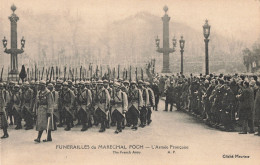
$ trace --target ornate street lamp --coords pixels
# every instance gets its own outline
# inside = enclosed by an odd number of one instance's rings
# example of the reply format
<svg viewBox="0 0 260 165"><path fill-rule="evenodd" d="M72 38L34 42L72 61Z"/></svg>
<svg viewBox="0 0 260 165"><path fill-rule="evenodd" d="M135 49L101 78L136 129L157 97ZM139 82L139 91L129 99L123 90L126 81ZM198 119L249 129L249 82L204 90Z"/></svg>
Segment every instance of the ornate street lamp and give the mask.
<svg viewBox="0 0 260 165"><path fill-rule="evenodd" d="M209 75L209 61L208 48L209 38L208 40L210 33L210 27L212 27L208 24L208 20L206 20L204 25L203 26L203 32L205 39L204 38L205 46L205 74L208 75Z"/></svg>
<svg viewBox="0 0 260 165"><path fill-rule="evenodd" d="M4 48L6 49L7 45L7 41L5 36L3 40L2 40Z"/></svg>
<svg viewBox="0 0 260 165"><path fill-rule="evenodd" d="M25 41L24 37L22 37L21 42L21 48L23 49L25 45Z"/></svg>
<svg viewBox="0 0 260 165"><path fill-rule="evenodd" d="M180 49L181 55L181 74L183 74L183 55L185 43L185 39L184 41L183 37L182 35L180 41L179 39L180 47L181 51Z"/></svg>
<svg viewBox="0 0 260 165"><path fill-rule="evenodd" d="M160 38L159 40L158 35L156 39L155 40L157 49L158 47L159 49L160 42Z"/></svg>
<svg viewBox="0 0 260 165"><path fill-rule="evenodd" d="M175 49L177 42L176 37L175 39L175 35L172 40L173 48L174 49Z"/></svg>

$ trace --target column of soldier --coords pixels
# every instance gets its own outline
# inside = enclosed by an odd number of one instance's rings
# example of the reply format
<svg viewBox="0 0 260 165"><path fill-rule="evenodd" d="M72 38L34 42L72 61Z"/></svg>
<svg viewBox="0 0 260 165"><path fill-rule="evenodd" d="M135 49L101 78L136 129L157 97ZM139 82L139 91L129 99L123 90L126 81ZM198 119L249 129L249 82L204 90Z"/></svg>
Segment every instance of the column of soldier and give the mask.
<svg viewBox="0 0 260 165"><path fill-rule="evenodd" d="M155 100L153 91L150 87L150 83L139 80L138 82L119 79L109 80L90 80L73 82L70 80L64 81L59 79L56 81L36 81L25 82L20 85L16 82L0 83L1 121L1 128L3 129L4 135L0 138L6 138L9 136L7 130L9 120L11 125L16 125L15 129L17 130L22 129L22 118L25 122L25 130L33 129L35 124L38 136L35 140L38 144L41 140L41 137L44 130L47 130L47 139L43 140L45 142L52 141L51 132L58 129L56 128L65 126L65 131L70 131L74 126L74 122L78 125L82 125L81 131L86 131L94 125L96 126L101 125L99 132L103 132L111 126L116 126L116 134L120 133L126 127L132 127L131 130L137 130L139 120L140 118L140 123L139 127L144 127L152 122L151 117L151 109L155 104Z"/></svg>
<svg viewBox="0 0 260 165"><path fill-rule="evenodd" d="M207 125L219 129L223 129L226 131L234 131L237 126L241 126L241 130L239 134L255 133L255 135L260 135L260 78L255 75L240 75L236 74L232 75L222 75L224 74L217 75L211 74L206 76L201 74L198 76L191 75L187 77L182 75L161 77L158 76L160 90L162 94L165 88L166 99L165 102L165 111L168 111L168 104L170 104L170 111L172 111L173 104L175 103L177 110L184 110L196 117L204 120ZM256 133L255 132L255 125L259 126Z"/></svg>

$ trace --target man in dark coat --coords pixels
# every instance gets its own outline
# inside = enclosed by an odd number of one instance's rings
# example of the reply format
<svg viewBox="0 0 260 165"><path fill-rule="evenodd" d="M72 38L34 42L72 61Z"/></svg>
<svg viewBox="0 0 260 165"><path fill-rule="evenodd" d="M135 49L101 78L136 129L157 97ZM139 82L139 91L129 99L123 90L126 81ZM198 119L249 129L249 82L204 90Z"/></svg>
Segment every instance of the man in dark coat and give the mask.
<svg viewBox="0 0 260 165"><path fill-rule="evenodd" d="M166 93L165 108L164 112L165 111L168 111L168 104L170 104L170 111L172 111L174 100L174 88L172 80L170 83L170 87L167 88L165 93Z"/></svg>
<svg viewBox="0 0 260 165"><path fill-rule="evenodd" d="M152 86L152 89L154 93L155 99L155 111L158 111L158 105L160 96L160 92L158 84L160 82L156 81L155 81Z"/></svg>
<svg viewBox="0 0 260 165"><path fill-rule="evenodd" d="M254 100L254 94L253 90L249 87L249 83L248 82L244 82L243 84L244 88L239 96L238 94L237 97L240 102L239 117L240 121L241 119L242 125L242 131L238 133L241 134L247 134L247 128L249 125L249 129L250 129L249 133L254 133L253 123L252 116Z"/></svg>
<svg viewBox="0 0 260 165"><path fill-rule="evenodd" d="M258 124L258 132L254 135L256 135L260 136L260 82L258 81L257 80L256 85L257 86L255 100L254 104L255 116L256 123Z"/></svg>

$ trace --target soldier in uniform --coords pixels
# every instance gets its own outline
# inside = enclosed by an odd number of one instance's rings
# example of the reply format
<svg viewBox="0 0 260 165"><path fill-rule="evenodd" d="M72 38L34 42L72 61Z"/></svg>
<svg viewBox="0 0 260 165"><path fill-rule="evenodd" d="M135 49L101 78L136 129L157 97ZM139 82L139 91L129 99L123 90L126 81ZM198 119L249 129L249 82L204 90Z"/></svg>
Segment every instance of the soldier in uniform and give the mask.
<svg viewBox="0 0 260 165"><path fill-rule="evenodd" d="M154 91L155 101L155 107L154 105L155 111L158 111L158 105L160 96L160 92L158 84L160 82L157 80L153 83L152 87L153 93Z"/></svg>
<svg viewBox="0 0 260 165"><path fill-rule="evenodd" d="M52 141L51 132L53 125L51 124L53 119L53 105L51 92L46 88L46 82L42 80L39 83L39 92L37 95L36 101L37 103L37 108L36 112L37 118L36 125L36 129L38 132L38 136L34 141L38 143L40 143L40 141L42 134L44 130L47 130L47 139L43 140L45 142Z"/></svg>
<svg viewBox="0 0 260 165"><path fill-rule="evenodd" d="M90 108L92 100L92 96L91 91L87 88L85 88L84 83L82 80L79 84L79 88L76 100L76 102L78 114L82 123L82 127L81 131L86 131L88 128L87 124L89 123L90 117L91 111L90 113Z"/></svg>
<svg viewBox="0 0 260 165"><path fill-rule="evenodd" d="M111 110L112 112L112 108L109 102L109 107L108 120L106 122L106 128L109 128L110 126L109 124L111 119L111 126L116 126L115 125L116 121L115 120L112 116L111 114L112 114ZM110 88L109 83L107 80L103 80L103 82L104 88L108 90L110 97L112 96L112 91L113 93L112 88Z"/></svg>
<svg viewBox="0 0 260 165"><path fill-rule="evenodd" d="M138 83L138 87L139 89L142 93L143 101L143 105L141 109L140 110L140 118L141 124L138 126L144 128L146 126L147 112L147 108L149 104L149 93L145 86L145 83L141 80L139 80Z"/></svg>
<svg viewBox="0 0 260 165"><path fill-rule="evenodd" d="M168 111L168 104L170 104L170 111L172 111L174 99L174 85L172 81L170 82L170 86L167 88L165 93L166 93L165 108L164 112L165 111Z"/></svg>
<svg viewBox="0 0 260 165"><path fill-rule="evenodd" d="M132 81L131 84L128 96L128 119L129 117L128 121L131 127L131 125L133 125L132 129L135 130L137 130L138 119L140 115L140 111L143 106L143 101L142 92L141 90L137 88L136 83L135 81Z"/></svg>
<svg viewBox="0 0 260 165"><path fill-rule="evenodd" d="M74 93L70 90L67 82L64 82L63 85L62 93L60 99L61 97L62 108L65 114L66 123L66 127L65 130L67 131L71 130L74 116L73 109L73 108L75 97Z"/></svg>
<svg viewBox="0 0 260 165"><path fill-rule="evenodd" d="M65 112L63 108L62 107L62 100L61 96L63 95L62 86L62 82L61 80L57 80L55 87L54 85L55 89L55 90L58 94L58 103L59 123L57 126L58 127L63 127L63 123L65 122ZM55 102L54 104L54 111L55 109Z"/></svg>
<svg viewBox="0 0 260 165"><path fill-rule="evenodd" d="M58 91L55 91L54 88L53 83L49 83L47 87L49 91L50 91L52 95L53 107L53 130L57 130L57 126L56 124L59 119L60 115L59 117L59 110L58 106L59 102L59 95Z"/></svg>
<svg viewBox="0 0 260 165"><path fill-rule="evenodd" d="M153 90L150 88L150 84L149 82L145 82L145 86L148 91L149 97L149 103L147 105L147 118L146 118L148 126L151 122L152 122L151 117L152 112L151 107L154 107L155 103L155 98Z"/></svg>
<svg viewBox="0 0 260 165"><path fill-rule="evenodd" d="M115 82L114 85L115 90L114 97L112 98L113 100L111 101L112 105L112 116L115 120L116 122L117 128L115 132L117 135L120 132L122 132L122 128L123 120L127 111L128 105L128 99L126 93L122 91L119 83L117 82ZM123 88L125 88L124 85Z"/></svg>
<svg viewBox="0 0 260 165"><path fill-rule="evenodd" d="M0 139L7 138L9 137L7 129L8 127L7 115L6 108L6 102L7 102L9 98L8 99L8 95L4 88L3 83L0 83L0 119L1 129L3 129L3 131L4 135Z"/></svg>
<svg viewBox="0 0 260 165"><path fill-rule="evenodd" d="M104 88L102 80L98 80L97 85L97 86L95 94L95 114L97 118L98 123L101 123L101 127L99 131L100 132L104 132L106 129L106 121L108 120L108 116L110 103L110 96L108 90Z"/></svg>
<svg viewBox="0 0 260 165"><path fill-rule="evenodd" d="M13 103L11 99L12 94L13 96L14 90L13 92L15 84L13 81L10 81L7 87L7 90L9 94L9 98L10 98L9 102L5 103L7 104L7 111L6 111L8 115L7 116L7 120L9 115L10 122L10 125L13 125L14 123L14 114L13 110L12 106L13 108Z"/></svg>
<svg viewBox="0 0 260 165"><path fill-rule="evenodd" d="M34 94L33 90L29 87L29 83L27 82L23 83L24 89L22 93L21 103L21 107L25 122L26 122L26 128L25 128L26 130L33 129L33 116L34 118L33 109L32 111L33 105L32 107L33 101L32 103L34 95Z"/></svg>
<svg viewBox="0 0 260 165"><path fill-rule="evenodd" d="M20 89L19 85L15 85L14 88L13 92L11 96L12 108L13 113L14 111L15 117L15 124L17 125L15 129L18 130L18 129L22 129L22 125L21 124L22 119L21 106L20 108L21 104L21 95L19 89L20 91Z"/></svg>

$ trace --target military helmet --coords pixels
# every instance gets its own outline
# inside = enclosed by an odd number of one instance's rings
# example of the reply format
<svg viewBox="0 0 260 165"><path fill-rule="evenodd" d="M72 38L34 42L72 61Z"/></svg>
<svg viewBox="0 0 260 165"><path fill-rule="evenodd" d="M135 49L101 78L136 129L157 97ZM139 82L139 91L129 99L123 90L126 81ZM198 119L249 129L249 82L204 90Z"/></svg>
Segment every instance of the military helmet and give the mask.
<svg viewBox="0 0 260 165"><path fill-rule="evenodd" d="M39 85L46 85L46 81L42 80L39 82Z"/></svg>
<svg viewBox="0 0 260 165"><path fill-rule="evenodd" d="M116 82L115 81L114 86L119 87L120 85L120 83Z"/></svg>
<svg viewBox="0 0 260 165"><path fill-rule="evenodd" d="M99 80L95 83L99 84L103 84L103 81L101 80Z"/></svg>
<svg viewBox="0 0 260 165"><path fill-rule="evenodd" d="M92 83L90 81L86 81L85 84L86 85L90 85Z"/></svg>
<svg viewBox="0 0 260 165"><path fill-rule="evenodd" d="M64 86L68 86L68 82L64 82L63 85Z"/></svg>
<svg viewBox="0 0 260 165"><path fill-rule="evenodd" d="M136 84L136 81L131 81L131 84Z"/></svg>
<svg viewBox="0 0 260 165"><path fill-rule="evenodd" d="M122 83L124 84L128 84L129 85L130 84L128 80L126 80Z"/></svg>

